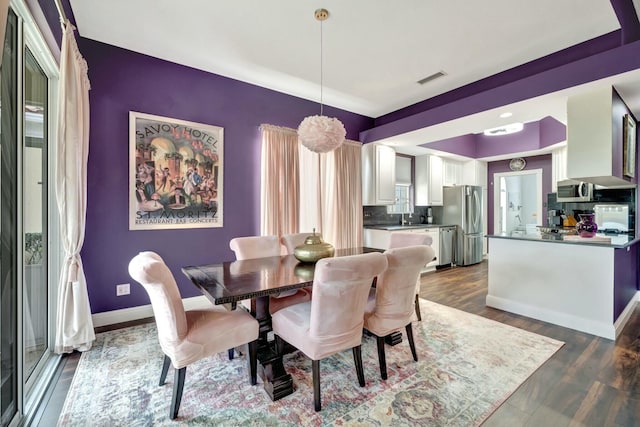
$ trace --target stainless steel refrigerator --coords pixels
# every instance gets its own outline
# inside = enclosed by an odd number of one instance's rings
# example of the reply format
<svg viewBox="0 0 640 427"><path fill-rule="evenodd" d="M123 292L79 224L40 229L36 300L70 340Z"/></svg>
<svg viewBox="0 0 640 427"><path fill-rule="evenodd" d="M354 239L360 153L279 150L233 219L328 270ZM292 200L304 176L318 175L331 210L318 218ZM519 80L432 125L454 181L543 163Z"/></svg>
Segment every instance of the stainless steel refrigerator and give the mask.
<svg viewBox="0 0 640 427"><path fill-rule="evenodd" d="M464 186L444 187L443 192L443 225L457 225L457 235L455 249L455 264L463 266L470 265L478 263L482 261L483 253L483 227L482 214L483 210L482 193L482 187L476 186L462 185Z"/></svg>

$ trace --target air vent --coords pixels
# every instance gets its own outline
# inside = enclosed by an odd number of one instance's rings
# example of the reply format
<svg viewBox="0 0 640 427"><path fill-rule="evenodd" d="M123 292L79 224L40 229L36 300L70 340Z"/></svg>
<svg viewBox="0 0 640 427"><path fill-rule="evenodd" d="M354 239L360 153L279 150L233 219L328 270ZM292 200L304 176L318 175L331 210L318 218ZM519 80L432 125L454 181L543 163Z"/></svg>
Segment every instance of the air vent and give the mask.
<svg viewBox="0 0 640 427"><path fill-rule="evenodd" d="M419 84L423 85L438 78L442 77L446 75L447 74L442 71L439 71L422 79L416 82Z"/></svg>

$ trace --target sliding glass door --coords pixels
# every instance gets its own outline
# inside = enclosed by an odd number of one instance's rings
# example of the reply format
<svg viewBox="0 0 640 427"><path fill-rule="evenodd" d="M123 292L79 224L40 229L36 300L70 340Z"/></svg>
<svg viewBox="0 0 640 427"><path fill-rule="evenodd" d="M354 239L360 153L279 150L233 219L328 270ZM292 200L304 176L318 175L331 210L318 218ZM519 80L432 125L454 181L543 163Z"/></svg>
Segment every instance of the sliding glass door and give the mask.
<svg viewBox="0 0 640 427"><path fill-rule="evenodd" d="M54 333L51 323L55 298L56 269L52 273L51 268L58 260L51 261L52 242L57 242L55 235L57 216L49 188L50 141L52 132L52 101L55 97L54 79L57 75L57 65L48 52L24 2L13 0L9 11L0 74L0 339L0 427L20 423L29 424L30 415L34 413L55 368L56 357L51 351Z"/></svg>
<svg viewBox="0 0 640 427"><path fill-rule="evenodd" d="M24 58L24 129L22 165L23 268L23 326L24 336L23 340L25 381L28 381L42 357L46 356L48 348L48 282L47 253L48 241L47 142L47 107L48 79L30 51L27 47Z"/></svg>

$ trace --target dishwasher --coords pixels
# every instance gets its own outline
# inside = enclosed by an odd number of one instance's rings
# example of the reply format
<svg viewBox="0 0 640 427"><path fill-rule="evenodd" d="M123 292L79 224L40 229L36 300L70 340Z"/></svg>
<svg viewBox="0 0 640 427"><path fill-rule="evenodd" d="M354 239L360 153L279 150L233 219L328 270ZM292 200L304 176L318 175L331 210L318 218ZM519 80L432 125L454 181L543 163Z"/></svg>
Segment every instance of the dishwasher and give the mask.
<svg viewBox="0 0 640 427"><path fill-rule="evenodd" d="M456 234L456 226L446 226L440 227L439 238L440 242L439 249L439 256L437 268L445 268L450 266L455 263L455 255L454 251L455 245L454 245Z"/></svg>

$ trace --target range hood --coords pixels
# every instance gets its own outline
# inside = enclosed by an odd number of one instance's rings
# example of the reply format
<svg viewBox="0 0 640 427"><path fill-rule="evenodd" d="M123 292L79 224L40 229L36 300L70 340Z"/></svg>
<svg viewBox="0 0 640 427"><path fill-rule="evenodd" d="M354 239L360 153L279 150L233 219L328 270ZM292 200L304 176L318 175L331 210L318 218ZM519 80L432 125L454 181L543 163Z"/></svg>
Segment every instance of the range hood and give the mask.
<svg viewBox="0 0 640 427"><path fill-rule="evenodd" d="M589 182L605 187L634 187L637 183L637 171L634 177L626 176L623 171L624 150L623 135L623 118L628 114L635 121L628 108L616 90L611 86L606 86L597 90L569 97L567 104L567 176L573 180Z"/></svg>

